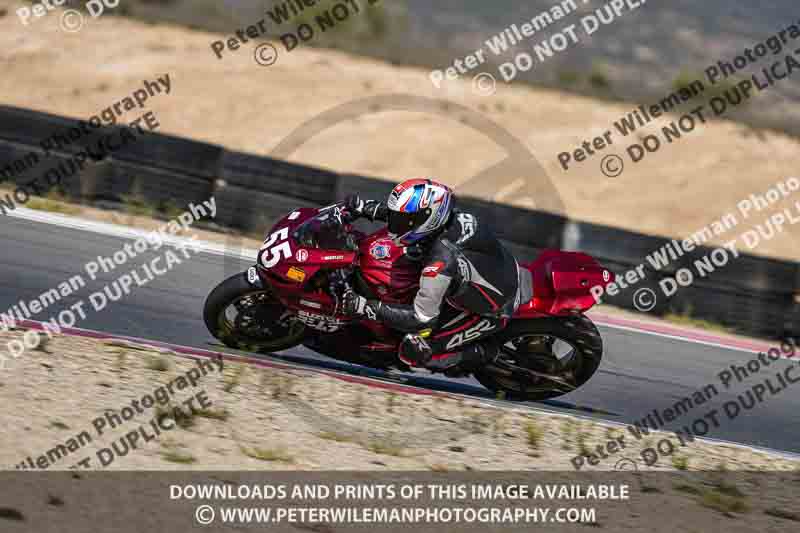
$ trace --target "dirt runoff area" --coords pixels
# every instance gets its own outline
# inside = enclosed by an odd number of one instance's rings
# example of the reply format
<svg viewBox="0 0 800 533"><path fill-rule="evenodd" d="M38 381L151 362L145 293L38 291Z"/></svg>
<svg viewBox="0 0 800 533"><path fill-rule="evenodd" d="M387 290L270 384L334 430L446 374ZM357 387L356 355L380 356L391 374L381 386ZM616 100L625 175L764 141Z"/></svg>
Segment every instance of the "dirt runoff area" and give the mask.
<svg viewBox="0 0 800 533"><path fill-rule="evenodd" d="M494 406L480 401L430 393L414 394L349 382L315 372L238 363L231 355L222 363L203 359L203 365L170 351L118 341L58 335L6 363L0 374L0 401L4 407L3 422L10 429L0 434L0 461L7 469L26 468L66 469L75 466L97 469L151 470L188 469L395 470L540 470L571 471L579 456L612 439L625 441L625 447L594 465L581 464L581 471L626 469L635 459L644 470L640 450L656 445L658 434L635 440L624 428L543 412ZM800 464L782 457L731 445L719 445L696 441L647 470L751 470L796 471ZM36 331L17 330L2 334L3 344Z"/></svg>
<svg viewBox="0 0 800 533"><path fill-rule="evenodd" d="M623 174L610 179L600 167L605 155L625 155L625 147L661 130L680 115L663 115L627 137L619 137L613 124L637 109L634 103L615 103L518 85L497 84L496 91L476 91L469 76L436 88L425 69L400 66L333 51L299 46L288 54L277 40L278 59L272 66L261 66L254 61L255 41L217 58L210 45L224 36L166 24L148 24L107 14L89 21L79 34L61 31L59 8L26 27L15 16L16 1L0 0L8 13L0 18L0 55L4 74L0 80L0 102L87 120L141 86L144 80L169 74L172 90L149 99L145 109L156 114L161 132L217 143L232 149L267 155L301 125L332 108L356 101L366 101L358 116L336 123L288 155L291 160L344 172L376 176L396 180L428 174L456 187L458 192L509 204L560 211L576 219L683 239L731 212L751 194L765 195L770 188L797 174L798 140L776 132L753 129L727 120L708 121L635 164L627 160ZM492 140L481 127L474 129L465 123L477 116L490 120L522 141L538 159L547 176L510 167L495 180L472 180L484 170L505 159L507 150ZM792 227L754 248L753 253L798 260L797 229ZM393 94L411 95L437 100L429 110L399 109L365 99ZM795 203L794 195L746 220L737 230L745 231ZM557 155L582 149L585 142L594 147L592 156L563 170ZM137 108L120 117L122 122L134 121L145 111ZM615 144L598 149L608 131ZM715 242L721 244L732 237L722 234ZM665 97L675 90L671 86L662 88ZM611 171L620 166L611 160ZM749 105L760 106L757 97Z"/></svg>
<svg viewBox="0 0 800 533"><path fill-rule="evenodd" d="M114 339L101 340L58 335L6 363L0 374L0 400L5 431L0 432L0 462L4 470L181 471L342 471L397 475L403 472L444 476L481 471L529 473L549 471L563 480L609 483L601 474L625 477L636 496L627 501L604 501L594 526L638 528L658 515L664 517L650 531L673 531L676 521L701 528L723 519L730 532L790 530L799 520L795 496L800 479L800 463L743 447L696 442L650 468L632 465L642 448L655 445L657 433L637 443L619 427L546 412L500 407L477 401L432 393L414 394L369 386L281 365L257 366L226 356L224 360L186 358L168 350ZM576 457L598 443L628 438L624 453L574 472ZM34 334L34 330L17 329L0 335L1 343ZM49 501L62 501L54 486L48 485ZM152 513L168 512L163 502L153 501ZM22 508L38 516L34 503L28 501ZM583 531L575 523L564 530Z"/></svg>

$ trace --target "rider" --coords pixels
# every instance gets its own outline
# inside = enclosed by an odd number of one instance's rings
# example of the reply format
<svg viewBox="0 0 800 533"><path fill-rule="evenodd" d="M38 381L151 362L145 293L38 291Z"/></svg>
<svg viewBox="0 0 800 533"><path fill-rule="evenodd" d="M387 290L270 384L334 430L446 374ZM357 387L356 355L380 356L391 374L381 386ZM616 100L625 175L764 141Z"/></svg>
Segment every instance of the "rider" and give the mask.
<svg viewBox="0 0 800 533"><path fill-rule="evenodd" d="M423 264L419 290L412 305L390 304L367 299L350 290L343 296L344 313L378 320L392 328L407 333L400 346L399 358L408 365L443 371L456 366L467 369L492 360L497 355L498 347L490 336L505 327L518 305L519 268L513 256L501 243L489 227L472 214L454 209L455 196L449 187L429 179L411 179L399 184L391 193L387 203L363 200L357 195L347 197L346 204L351 217L388 222L389 235L397 244L420 251Z"/></svg>

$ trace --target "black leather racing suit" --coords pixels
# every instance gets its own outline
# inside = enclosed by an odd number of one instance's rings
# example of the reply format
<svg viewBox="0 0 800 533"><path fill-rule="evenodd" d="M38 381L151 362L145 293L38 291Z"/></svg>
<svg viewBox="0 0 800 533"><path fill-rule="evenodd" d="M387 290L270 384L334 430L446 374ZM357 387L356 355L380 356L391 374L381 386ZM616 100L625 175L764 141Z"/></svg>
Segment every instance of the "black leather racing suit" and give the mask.
<svg viewBox="0 0 800 533"><path fill-rule="evenodd" d="M379 320L392 328L409 333L416 333L430 328L431 332L425 339L416 338L402 346L401 356L429 367L449 367L466 359L469 363L477 354L464 347L493 334L504 327L519 304L519 268L514 257L502 244L491 229L473 214L454 210L447 224L439 234L423 244L424 251L420 288L412 305L405 305L370 302ZM372 220L387 221L389 209L381 203L370 201L365 204L362 216Z"/></svg>

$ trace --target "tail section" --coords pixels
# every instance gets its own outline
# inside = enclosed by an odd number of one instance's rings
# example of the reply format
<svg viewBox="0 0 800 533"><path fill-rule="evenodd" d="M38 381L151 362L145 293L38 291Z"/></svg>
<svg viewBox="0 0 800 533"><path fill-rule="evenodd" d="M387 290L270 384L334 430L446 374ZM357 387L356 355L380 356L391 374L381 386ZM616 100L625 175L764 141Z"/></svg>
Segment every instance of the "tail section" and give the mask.
<svg viewBox="0 0 800 533"><path fill-rule="evenodd" d="M566 252L555 250L544 250L534 262L521 266L531 272L532 277L533 297L527 302L522 302L514 318L533 318L543 316L563 315L586 312L597 302L592 292L605 287L615 280L614 274L600 265L596 260L589 255L577 252Z"/></svg>

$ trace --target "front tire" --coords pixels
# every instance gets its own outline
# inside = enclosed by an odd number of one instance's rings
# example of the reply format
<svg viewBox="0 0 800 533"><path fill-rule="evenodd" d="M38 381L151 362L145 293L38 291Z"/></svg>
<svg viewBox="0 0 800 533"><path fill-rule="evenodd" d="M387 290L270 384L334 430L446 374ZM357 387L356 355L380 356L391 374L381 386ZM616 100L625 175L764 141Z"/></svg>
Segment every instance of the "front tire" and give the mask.
<svg viewBox="0 0 800 533"><path fill-rule="evenodd" d="M204 321L210 333L216 338L231 348L247 351L267 353L289 349L302 343L305 336L305 326L294 318L294 315L283 306L269 289L259 289L247 282L247 273L241 273L228 278L213 289L207 298L204 307Z"/></svg>
<svg viewBox="0 0 800 533"><path fill-rule="evenodd" d="M474 376L482 385L494 392L503 392L510 400L537 401L558 397L573 391L588 381L598 369L602 358L603 348L601 336L592 321L583 315L567 316L516 321L495 337L501 348L495 361L475 371ZM527 371L532 371L551 376L558 376L559 380L532 376Z"/></svg>

